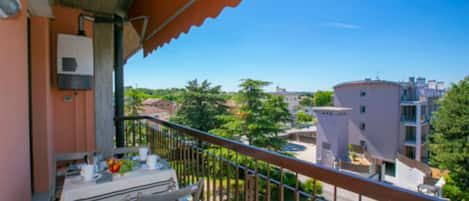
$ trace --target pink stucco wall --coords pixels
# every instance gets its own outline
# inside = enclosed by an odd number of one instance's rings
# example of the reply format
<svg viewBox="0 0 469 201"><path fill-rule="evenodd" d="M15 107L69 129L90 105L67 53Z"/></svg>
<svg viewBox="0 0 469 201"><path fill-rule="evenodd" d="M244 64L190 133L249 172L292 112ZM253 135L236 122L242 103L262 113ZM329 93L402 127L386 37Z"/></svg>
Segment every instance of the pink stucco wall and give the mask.
<svg viewBox="0 0 469 201"><path fill-rule="evenodd" d="M0 196L1 200L10 201L26 201L31 199L30 172L29 136L28 99L28 69L27 34L27 16L26 9L23 9L21 13L13 18L9 19L0 19L0 71L0 94L2 94L0 101L0 111L3 113L0 116L0 186ZM27 0L21 0L23 7L27 7Z"/></svg>
<svg viewBox="0 0 469 201"><path fill-rule="evenodd" d="M348 110L338 111L323 109L314 109L315 114L317 118L317 130L316 145L317 149L316 154L317 163L330 167L333 167L334 163L334 160L338 160L347 161L348 159L348 125L349 121ZM329 150L324 147L325 143L329 144Z"/></svg>
<svg viewBox="0 0 469 201"><path fill-rule="evenodd" d="M366 139L368 151L375 157L382 160L394 161L395 155L399 150L400 140L400 86L397 84L383 83L374 81L369 83L358 83L346 84L335 87L334 96L334 106L347 107L353 108L350 113L349 132L349 143L359 145L362 139ZM360 106L366 106L366 113L360 113ZM365 123L366 127L363 131L359 128L361 122ZM367 92L365 96L360 95L361 91Z"/></svg>
<svg viewBox="0 0 469 201"><path fill-rule="evenodd" d="M54 166L53 162L54 150L53 139L52 102L50 78L50 45L49 18L34 16L30 18L30 33L31 61L31 89L32 111L31 115L32 124L33 162L34 192L47 192L52 186L51 178L53 178L52 171Z"/></svg>
<svg viewBox="0 0 469 201"><path fill-rule="evenodd" d="M51 89L53 109L53 117L54 149L56 153L63 153L85 151L91 151L95 150L95 132L94 93L92 90L84 91L58 90L56 86L57 66L56 67L57 43L57 36L59 33L70 34L77 34L78 28L77 18L81 11L75 9L58 6L53 6L53 11L55 18L50 24L51 59L52 83ZM88 37L92 37L92 24L88 22L84 25ZM73 97L72 102L64 102L64 96L69 96Z"/></svg>

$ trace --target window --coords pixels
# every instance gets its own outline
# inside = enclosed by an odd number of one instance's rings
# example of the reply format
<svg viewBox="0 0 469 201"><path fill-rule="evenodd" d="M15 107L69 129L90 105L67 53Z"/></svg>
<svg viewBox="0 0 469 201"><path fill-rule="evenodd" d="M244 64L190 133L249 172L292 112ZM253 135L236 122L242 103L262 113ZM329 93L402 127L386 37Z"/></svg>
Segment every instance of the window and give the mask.
<svg viewBox="0 0 469 201"><path fill-rule="evenodd" d="M360 91L360 96L362 97L366 96L366 92L364 91Z"/></svg>
<svg viewBox="0 0 469 201"><path fill-rule="evenodd" d="M391 176L395 177L396 171L395 171L396 169L395 164L390 162L386 162L386 161L384 162L385 168L385 175L390 176Z"/></svg>
<svg viewBox="0 0 469 201"><path fill-rule="evenodd" d="M360 113L363 113L361 114L366 113L366 106L362 105L360 107Z"/></svg>
<svg viewBox="0 0 469 201"><path fill-rule="evenodd" d="M360 128L361 130L365 130L366 126L367 125L363 122L360 123Z"/></svg>
<svg viewBox="0 0 469 201"><path fill-rule="evenodd" d="M415 144L416 140L416 127L410 126L406 126L405 129L405 140L407 141L414 142Z"/></svg>
<svg viewBox="0 0 469 201"><path fill-rule="evenodd" d="M405 153L406 157L411 158L409 159L413 159L417 158L415 156L415 148L413 147L405 147Z"/></svg>

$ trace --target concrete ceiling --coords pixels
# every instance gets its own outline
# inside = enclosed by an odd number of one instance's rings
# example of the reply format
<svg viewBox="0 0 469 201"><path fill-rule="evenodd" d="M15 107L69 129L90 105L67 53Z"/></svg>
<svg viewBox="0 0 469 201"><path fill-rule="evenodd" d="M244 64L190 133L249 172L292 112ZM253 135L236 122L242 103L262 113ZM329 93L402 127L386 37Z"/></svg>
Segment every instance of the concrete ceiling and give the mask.
<svg viewBox="0 0 469 201"><path fill-rule="evenodd" d="M91 12L96 14L111 15L115 14L123 17L127 17L127 11L132 4L133 0L49 0L54 4L59 4L65 6L79 9Z"/></svg>

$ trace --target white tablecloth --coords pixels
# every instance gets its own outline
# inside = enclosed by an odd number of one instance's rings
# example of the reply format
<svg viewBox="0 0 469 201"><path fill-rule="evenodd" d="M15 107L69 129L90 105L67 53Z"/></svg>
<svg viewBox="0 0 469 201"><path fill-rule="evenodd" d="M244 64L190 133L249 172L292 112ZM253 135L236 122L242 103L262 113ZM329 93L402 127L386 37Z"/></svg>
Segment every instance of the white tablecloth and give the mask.
<svg viewBox="0 0 469 201"><path fill-rule="evenodd" d="M138 193L149 194L166 192L170 190L176 190L178 186L176 174L173 169L157 170L138 169L125 174L124 176L114 175L113 181L98 184L94 181L86 182L81 181L81 177L79 176L66 177L63 188L63 191L61 197L61 201L87 201L91 200L108 201L121 201L134 200L137 194Z"/></svg>

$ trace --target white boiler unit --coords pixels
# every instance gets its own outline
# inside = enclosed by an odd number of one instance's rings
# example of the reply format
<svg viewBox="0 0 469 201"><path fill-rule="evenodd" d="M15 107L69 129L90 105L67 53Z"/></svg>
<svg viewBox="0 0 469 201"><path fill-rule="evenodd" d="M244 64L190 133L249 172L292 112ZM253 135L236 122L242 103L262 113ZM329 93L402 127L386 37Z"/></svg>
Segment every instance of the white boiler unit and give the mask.
<svg viewBox="0 0 469 201"><path fill-rule="evenodd" d="M92 89L93 71L93 44L92 39L84 36L60 34L58 36L57 60L58 88L64 90L88 90Z"/></svg>

